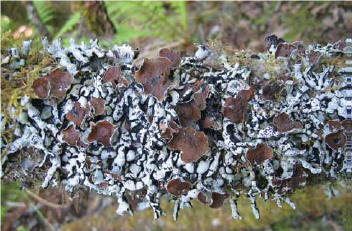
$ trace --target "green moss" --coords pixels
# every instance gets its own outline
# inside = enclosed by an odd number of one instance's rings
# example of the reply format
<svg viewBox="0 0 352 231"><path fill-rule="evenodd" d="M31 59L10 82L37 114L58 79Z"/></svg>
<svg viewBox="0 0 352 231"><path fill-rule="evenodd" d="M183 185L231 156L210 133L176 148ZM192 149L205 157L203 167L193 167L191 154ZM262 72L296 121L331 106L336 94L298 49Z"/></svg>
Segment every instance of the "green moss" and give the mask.
<svg viewBox="0 0 352 231"><path fill-rule="evenodd" d="M11 30L3 31L2 29L1 36L1 54L7 54L9 49L12 47L20 47L25 39L23 35L18 38L15 39Z"/></svg>
<svg viewBox="0 0 352 231"><path fill-rule="evenodd" d="M20 189L21 183L22 182L18 182L6 183L2 182L1 185L1 220L2 222L9 208L7 207L5 203L6 201L17 202L23 201L26 199L26 195L25 192Z"/></svg>
<svg viewBox="0 0 352 231"><path fill-rule="evenodd" d="M33 81L39 77L41 72L45 67L50 66L54 63L54 59L47 53L41 53L39 52L42 47L39 39L33 41L31 50L28 56L25 60L25 66L18 71L11 70L8 64L2 64L1 69L1 100L2 112L4 116L4 125L6 129L1 133L2 137L7 144L10 143L13 138L13 131L16 124L15 120L26 107L20 105L20 100L26 95L31 98L35 98L37 97L32 90ZM1 41L2 48L1 53L3 58L9 55L8 51L11 47L15 47L21 49L24 38L14 39L10 30L6 34L5 32ZM5 155L8 147L7 147L1 156ZM10 114L10 110L14 110L15 112Z"/></svg>

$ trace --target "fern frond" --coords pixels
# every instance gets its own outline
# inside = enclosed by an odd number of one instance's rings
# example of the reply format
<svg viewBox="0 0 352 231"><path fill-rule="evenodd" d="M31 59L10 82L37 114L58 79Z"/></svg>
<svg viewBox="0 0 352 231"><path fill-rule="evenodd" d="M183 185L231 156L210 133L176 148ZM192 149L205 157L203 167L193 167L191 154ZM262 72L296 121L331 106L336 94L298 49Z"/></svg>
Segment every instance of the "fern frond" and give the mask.
<svg viewBox="0 0 352 231"><path fill-rule="evenodd" d="M185 31L188 31L187 13L187 2L185 1L172 1L174 2L170 2L171 6L176 10L174 11L180 15L180 21L182 26Z"/></svg>
<svg viewBox="0 0 352 231"><path fill-rule="evenodd" d="M47 24L51 22L56 16L55 11L55 9L52 3L48 1L33 1L33 4L38 13L43 24Z"/></svg>
<svg viewBox="0 0 352 231"><path fill-rule="evenodd" d="M186 31L188 30L187 21L186 2L159 2L141 1L121 2L105 1L105 3L109 17L117 30L117 34L115 42L120 43L129 41L134 38L143 37L160 37L164 39L173 39L176 37L181 37L187 34Z"/></svg>
<svg viewBox="0 0 352 231"><path fill-rule="evenodd" d="M59 32L55 35L55 38L57 38L70 31L79 23L81 13L79 11L77 12L71 16L61 28Z"/></svg>

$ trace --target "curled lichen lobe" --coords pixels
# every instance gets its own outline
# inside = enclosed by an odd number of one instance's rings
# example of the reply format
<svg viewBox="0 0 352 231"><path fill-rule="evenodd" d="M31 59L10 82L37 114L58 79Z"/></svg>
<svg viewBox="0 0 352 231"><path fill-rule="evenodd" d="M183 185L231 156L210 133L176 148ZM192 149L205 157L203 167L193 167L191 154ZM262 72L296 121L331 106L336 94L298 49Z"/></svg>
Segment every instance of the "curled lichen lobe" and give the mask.
<svg viewBox="0 0 352 231"><path fill-rule="evenodd" d="M238 123L244 121L246 118L247 113L248 109L247 107L248 105L248 101L252 98L253 94L253 90L251 89L249 90L243 90L239 91L236 97L237 98L229 97L227 98L224 106L222 110L223 115L228 118L234 123Z"/></svg>
<svg viewBox="0 0 352 231"><path fill-rule="evenodd" d="M102 121L95 124L92 121L91 124L91 131L88 136L88 141L91 142L96 141L102 144L106 147L112 146L111 145L111 139L113 136L117 128L117 126L113 126L110 122L106 121Z"/></svg>
<svg viewBox="0 0 352 231"><path fill-rule="evenodd" d="M265 160L274 158L273 157L273 151L268 145L264 143L260 143L254 148L256 149L250 149L248 150L246 155L247 159L252 163L250 164L262 164Z"/></svg>
<svg viewBox="0 0 352 231"><path fill-rule="evenodd" d="M118 66L114 66L109 68L105 73L103 77L103 81L104 83L108 83L108 82L112 84L114 88L119 84L121 84L127 87L128 87L129 83L129 82L123 75L121 71L121 67L119 64Z"/></svg>
<svg viewBox="0 0 352 231"><path fill-rule="evenodd" d="M170 73L172 65L172 62L168 58L164 58L160 57L160 58L149 59L145 59L142 66L135 74L137 81L143 85L145 93L154 95L158 100L162 100L166 97L165 93L171 85L178 86L178 82L172 81L170 77Z"/></svg>
<svg viewBox="0 0 352 231"><path fill-rule="evenodd" d="M180 196L186 194L193 186L193 184L187 181L182 181L179 179L174 179L170 181L169 181L166 187L167 191L171 194L175 196Z"/></svg>
<svg viewBox="0 0 352 231"><path fill-rule="evenodd" d="M296 121L292 121L286 113L281 113L281 114L275 117L274 120L274 124L277 128L278 132L284 133L282 132L288 132L294 129L302 129L303 127L302 123Z"/></svg>
<svg viewBox="0 0 352 231"><path fill-rule="evenodd" d="M174 134L172 139L171 139L167 145L169 149L174 150L180 150L181 152L181 160L187 163L188 163L199 160L201 156L205 154L208 148L208 139L206 135L202 132L196 132L194 128L192 127L191 127L186 129L182 130L178 133Z"/></svg>
<svg viewBox="0 0 352 231"><path fill-rule="evenodd" d="M335 133L331 133L327 135L326 134L325 141L332 149L337 150L340 148L344 147L344 146L346 142L346 136L344 134L343 130L339 130L339 131Z"/></svg>
<svg viewBox="0 0 352 231"><path fill-rule="evenodd" d="M62 99L65 97L66 93L66 92L71 85L73 81L73 77L70 73L66 72L65 72L61 69L57 68L59 69L56 69L44 77L48 79L51 85L51 91L53 96L57 98Z"/></svg>

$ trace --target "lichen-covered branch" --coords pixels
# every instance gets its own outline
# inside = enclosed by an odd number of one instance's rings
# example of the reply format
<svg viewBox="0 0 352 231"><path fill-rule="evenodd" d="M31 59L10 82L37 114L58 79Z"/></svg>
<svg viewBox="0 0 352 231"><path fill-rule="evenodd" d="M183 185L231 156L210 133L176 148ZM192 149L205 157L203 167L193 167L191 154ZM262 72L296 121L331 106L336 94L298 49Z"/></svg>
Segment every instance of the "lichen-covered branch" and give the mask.
<svg viewBox="0 0 352 231"><path fill-rule="evenodd" d="M351 39L324 46L318 45L305 46L302 42L288 43L271 35L267 39L270 48L267 52L258 54L247 51L235 51L230 48L214 43L200 47L193 57L180 57L179 53L163 48L158 57L151 57L138 66L133 63L137 53L128 45L105 48L100 46L96 40L78 45L72 39L70 47L64 48L57 39L50 46L44 38L41 51L30 52L30 42L24 42L23 47L13 48L3 53L2 71L4 80L9 81L42 65L36 77L25 82L30 90L25 94L17 94L17 103L2 102L2 165L2 179L25 179L40 180L43 188L63 184L69 192L85 186L102 194L117 197L119 204L118 215L148 208L153 208L155 219L165 214L159 204L161 197L166 196L176 203L173 216L176 220L179 210L190 206L194 198L216 210L226 203L231 203L233 219L241 219L236 201L249 199L255 217L259 219L260 214L255 201L259 197L274 201L280 206L284 202L295 208L288 195L300 187L350 176L352 171L351 157L352 149L352 71L351 62L352 48ZM44 65L40 59L37 64L29 61L34 54L39 54L52 61ZM7 135L12 132L12 139Z"/></svg>

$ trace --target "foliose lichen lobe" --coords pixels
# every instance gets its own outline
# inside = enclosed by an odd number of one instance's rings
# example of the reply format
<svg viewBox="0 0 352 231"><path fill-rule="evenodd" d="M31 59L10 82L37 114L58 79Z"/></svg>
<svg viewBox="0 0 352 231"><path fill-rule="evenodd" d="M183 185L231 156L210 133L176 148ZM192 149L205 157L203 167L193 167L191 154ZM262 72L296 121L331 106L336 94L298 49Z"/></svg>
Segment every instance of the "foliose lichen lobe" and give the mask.
<svg viewBox="0 0 352 231"><path fill-rule="evenodd" d="M160 198L165 195L175 201L174 219L180 209L191 206L191 201L196 198L212 208L219 208L229 200L234 218L241 219L235 202L244 194L250 201L255 218L261 217L255 201L258 196L274 200L280 206L282 201L294 206L287 196L315 176L335 179L346 173L351 174L352 117L350 109L352 69L350 59L352 52L351 39L333 44L304 46L300 43L287 43L277 38L267 52L248 56L245 65L229 62L231 54L219 53L200 46L194 57L180 57L179 53L166 49L161 50L158 57L144 60L143 66L137 67L133 64L134 50L127 45L104 48L95 40L87 44L78 45L72 39L70 47L64 48L57 39L51 45L45 44L42 52L51 55L55 60L51 68L45 68L31 86L37 97L23 97L19 102L27 107L16 120L16 124L3 126L2 131L15 128L15 138L8 142L2 140L1 150L8 149L2 159L3 171L7 172L7 164L10 157L24 148L33 148L42 154L42 163L37 168L46 163L51 163L41 186L63 184L70 192L82 185L101 194L116 196L119 203L117 214L132 213L137 209L153 208L155 219L164 214L160 206ZM264 75L255 75L259 70L252 70L251 62L263 67ZM131 203L130 197L134 194L145 196L139 201ZM54 174L61 174L61 182L57 182ZM338 69L335 65L336 59L341 60ZM14 68L14 75L20 70ZM18 62L14 56L12 62Z"/></svg>

